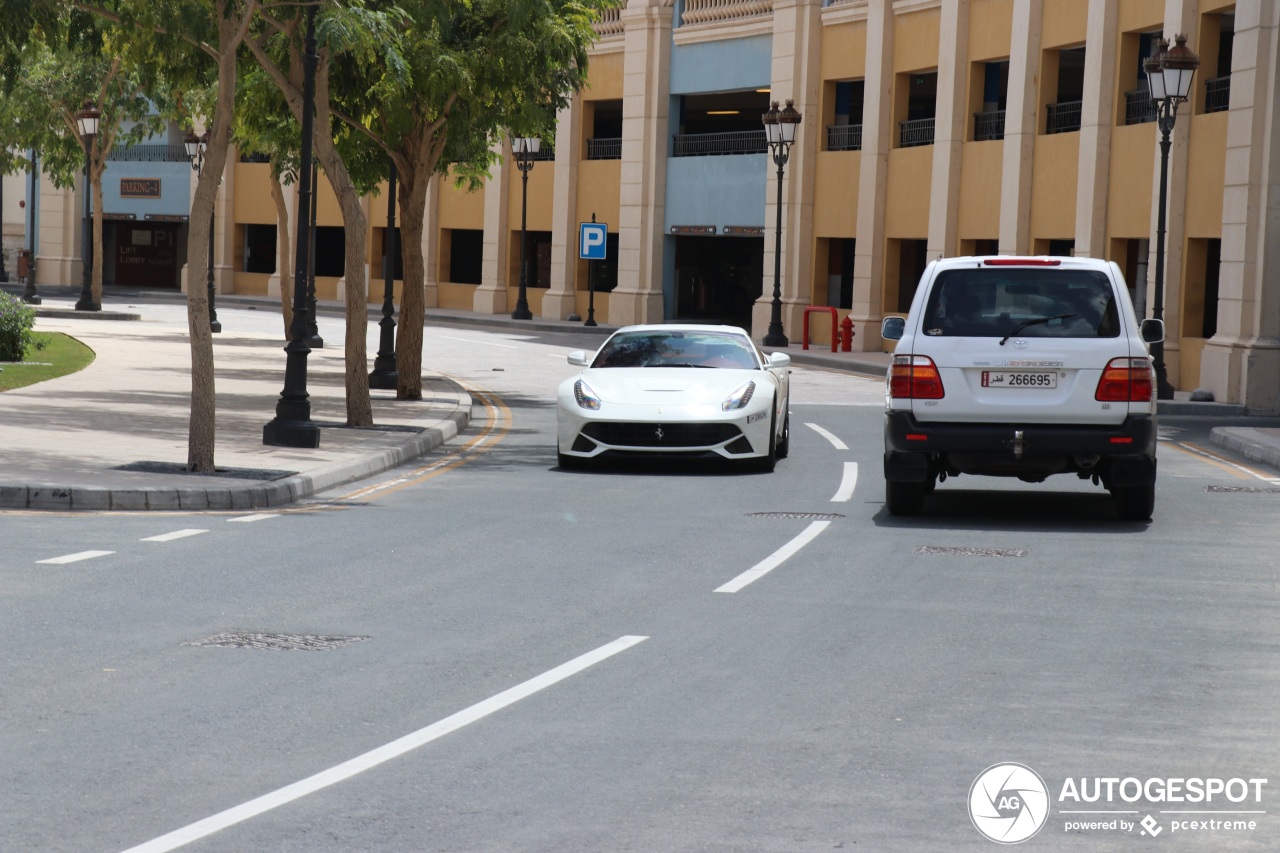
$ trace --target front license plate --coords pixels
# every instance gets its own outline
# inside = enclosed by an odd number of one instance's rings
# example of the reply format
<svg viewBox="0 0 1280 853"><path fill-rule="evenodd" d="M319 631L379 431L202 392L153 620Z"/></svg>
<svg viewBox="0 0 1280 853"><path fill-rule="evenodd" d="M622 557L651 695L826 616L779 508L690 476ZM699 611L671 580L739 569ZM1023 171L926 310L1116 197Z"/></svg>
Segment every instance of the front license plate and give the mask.
<svg viewBox="0 0 1280 853"><path fill-rule="evenodd" d="M1058 376L1056 372L1012 371L982 371L982 387L1001 388L1056 388Z"/></svg>

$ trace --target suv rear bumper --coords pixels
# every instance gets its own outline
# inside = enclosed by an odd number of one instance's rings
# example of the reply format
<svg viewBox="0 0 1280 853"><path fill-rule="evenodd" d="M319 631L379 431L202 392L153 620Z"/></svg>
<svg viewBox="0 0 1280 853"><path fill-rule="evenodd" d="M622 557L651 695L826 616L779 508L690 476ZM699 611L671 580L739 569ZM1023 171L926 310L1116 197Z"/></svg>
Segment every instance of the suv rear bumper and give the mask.
<svg viewBox="0 0 1280 853"><path fill-rule="evenodd" d="M885 421L885 476L888 481L924 482L933 475L930 464L932 457L948 454L973 454L1005 459L1012 464L1021 458L1034 468L1034 460L1049 457L1078 457L1095 456L1107 461L1111 481L1118 486L1148 485L1155 482L1157 429L1156 419L1149 415L1131 415L1116 426L1073 426L1030 424L946 423L921 423L909 412L888 412Z"/></svg>

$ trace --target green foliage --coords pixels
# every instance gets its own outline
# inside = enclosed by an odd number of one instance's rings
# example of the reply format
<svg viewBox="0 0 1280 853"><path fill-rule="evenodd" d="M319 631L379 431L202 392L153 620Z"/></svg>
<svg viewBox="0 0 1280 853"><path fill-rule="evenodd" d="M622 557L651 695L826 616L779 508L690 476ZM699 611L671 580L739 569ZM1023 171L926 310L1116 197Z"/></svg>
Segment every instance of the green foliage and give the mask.
<svg viewBox="0 0 1280 853"><path fill-rule="evenodd" d="M0 362L22 362L28 349L42 349L45 342L32 334L35 317L34 309L8 293L0 292Z"/></svg>

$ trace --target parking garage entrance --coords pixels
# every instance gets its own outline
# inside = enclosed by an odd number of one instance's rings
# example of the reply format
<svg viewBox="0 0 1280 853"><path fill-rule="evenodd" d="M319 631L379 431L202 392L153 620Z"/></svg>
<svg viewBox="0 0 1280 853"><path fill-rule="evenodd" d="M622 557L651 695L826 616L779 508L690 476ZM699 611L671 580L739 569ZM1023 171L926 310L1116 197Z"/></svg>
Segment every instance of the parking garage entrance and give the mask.
<svg viewBox="0 0 1280 853"><path fill-rule="evenodd" d="M750 329L753 304L761 297L763 284L764 237L760 236L677 236L675 256L676 290L675 321L680 322L721 323Z"/></svg>

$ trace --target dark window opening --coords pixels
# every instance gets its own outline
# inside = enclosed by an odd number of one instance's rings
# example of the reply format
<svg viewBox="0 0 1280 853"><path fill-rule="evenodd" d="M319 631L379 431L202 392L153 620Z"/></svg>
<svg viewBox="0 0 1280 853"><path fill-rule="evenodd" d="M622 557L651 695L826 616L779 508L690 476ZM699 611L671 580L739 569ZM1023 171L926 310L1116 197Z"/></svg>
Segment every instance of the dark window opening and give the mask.
<svg viewBox="0 0 1280 853"><path fill-rule="evenodd" d="M1077 131L1081 128L1084 78L1085 48L1057 50L1057 81L1055 102L1047 105L1047 120L1046 133L1050 134Z"/></svg>
<svg viewBox="0 0 1280 853"><path fill-rule="evenodd" d="M396 255L392 279L404 279L403 246L401 235L401 229L397 227L394 232ZM380 232L380 270L378 278L385 280L387 249L387 239L388 229L382 228Z"/></svg>
<svg viewBox="0 0 1280 853"><path fill-rule="evenodd" d="M922 275L927 264L927 241L922 239L905 239L899 241L899 276L897 312L905 313L909 311Z"/></svg>
<svg viewBox="0 0 1280 853"><path fill-rule="evenodd" d="M1221 239L1207 239L1206 244L1206 255L1205 259L1203 317L1201 335L1205 339L1211 338L1216 334L1217 328L1221 252Z"/></svg>
<svg viewBox="0 0 1280 853"><path fill-rule="evenodd" d="M770 107L769 93L750 91L687 95L680 99L678 129L673 139L673 156L697 156L755 154L766 152L767 146L762 116Z"/></svg>
<svg viewBox="0 0 1280 853"><path fill-rule="evenodd" d="M345 274L345 231L344 227L318 226L315 229L315 241L312 248L314 260L314 276L319 277L328 277L339 278Z"/></svg>
<svg viewBox="0 0 1280 853"><path fill-rule="evenodd" d="M899 81L905 80L908 91L905 120L899 121L899 147L933 145L935 132L937 89L937 72L918 72L899 76Z"/></svg>
<svg viewBox="0 0 1280 853"><path fill-rule="evenodd" d="M453 229L449 233L449 243L450 247L448 280L454 283L479 285L482 279L483 243L484 230Z"/></svg>
<svg viewBox="0 0 1280 853"><path fill-rule="evenodd" d="M616 287L618 271L618 234L609 232L606 237L606 259L587 262L588 266L589 287L596 292L610 292Z"/></svg>
<svg viewBox="0 0 1280 853"><path fill-rule="evenodd" d="M276 272L277 236L277 225L247 224L243 226L244 232L243 264L242 271L249 273L261 273L270 274Z"/></svg>
<svg viewBox="0 0 1280 853"><path fill-rule="evenodd" d="M852 309L853 282L856 240L851 238L828 240L828 273L826 301L827 305L843 309Z"/></svg>
<svg viewBox="0 0 1280 853"><path fill-rule="evenodd" d="M826 127L826 142L827 150L861 150L862 144L861 134L862 128L865 85L864 80L836 82L834 88L834 109L833 124Z"/></svg>
<svg viewBox="0 0 1280 853"><path fill-rule="evenodd" d="M592 125L586 148L586 159L621 159L623 112L622 101L618 100L594 102L592 110Z"/></svg>
<svg viewBox="0 0 1280 853"><path fill-rule="evenodd" d="M982 99L975 114L974 137L975 141L1000 140L1004 138L1005 117L1008 89L1009 61L1003 61L982 63L982 72L983 82Z"/></svg>

